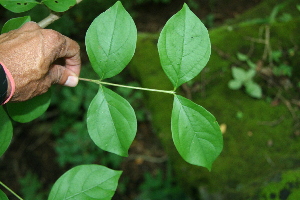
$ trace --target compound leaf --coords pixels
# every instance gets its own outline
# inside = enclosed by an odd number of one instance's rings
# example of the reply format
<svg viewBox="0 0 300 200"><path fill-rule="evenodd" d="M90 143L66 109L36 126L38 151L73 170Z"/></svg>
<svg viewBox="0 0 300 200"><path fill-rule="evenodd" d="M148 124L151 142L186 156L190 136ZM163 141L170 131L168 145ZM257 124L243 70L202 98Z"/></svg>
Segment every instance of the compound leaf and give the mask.
<svg viewBox="0 0 300 200"><path fill-rule="evenodd" d="M56 12L64 12L66 11L76 4L76 0L43 0L42 2L50 9Z"/></svg>
<svg viewBox="0 0 300 200"><path fill-rule="evenodd" d="M0 4L5 8L13 12L18 13L24 12L29 10L31 9L39 3L40 2L38 2L34 0L0 0Z"/></svg>
<svg viewBox="0 0 300 200"><path fill-rule="evenodd" d="M93 68L100 77L102 79L109 78L114 76L121 72L126 66L132 58L135 51L137 38L137 30L135 24L133 20L129 14L124 8L119 0L113 6L103 13L98 16L92 23L87 31L85 40L87 52L91 63Z"/></svg>
<svg viewBox="0 0 300 200"><path fill-rule="evenodd" d="M50 104L51 98L51 92L50 90L46 93L23 102L14 103L10 103L6 104L8 113L11 118L16 121L22 123L26 123L31 121L37 118L43 114L48 108Z"/></svg>
<svg viewBox="0 0 300 200"><path fill-rule="evenodd" d="M49 195L48 200L55 200L76 199L93 200L97 199L106 200L110 200L114 194L117 187L119 178L123 172L117 171L98 165L80 165L82 166L77 166L68 171L64 174L56 181L51 190Z"/></svg>
<svg viewBox="0 0 300 200"><path fill-rule="evenodd" d="M223 141L222 134L220 130L219 126L214 116L202 107L187 99L181 96L175 95L174 102L172 114L171 122L172 135L174 143L178 151L183 158L183 159L192 164L205 167L210 170L213 162L217 157L220 153L223 147Z"/></svg>
<svg viewBox="0 0 300 200"><path fill-rule="evenodd" d="M209 59L211 51L211 46L208 31L204 25L200 20L189 8L185 3L183 7L179 12L169 19L161 32L158 42L158 48L160 60L164 71L167 75L171 81L175 88L197 76L207 63Z"/></svg>
<svg viewBox="0 0 300 200"><path fill-rule="evenodd" d="M12 30L17 29L19 28L27 22L31 21L31 17L29 16L25 16L23 17L13 18L7 21L2 28L1 33L1 34L6 33Z"/></svg>
<svg viewBox="0 0 300 200"><path fill-rule="evenodd" d="M116 93L108 89L103 86L100 86L98 93L92 101L89 107L87 115L87 125L89 134L92 139L96 145L102 149L116 154L122 156L128 156L128 150L136 134L137 126L137 122L135 114L133 109L126 99L120 96Z"/></svg>
<svg viewBox="0 0 300 200"><path fill-rule="evenodd" d="M4 107L0 107L0 117L1 121L0 128L0 157L2 156L7 149L12 139L13 131L13 127L11 122L9 118L3 108Z"/></svg>

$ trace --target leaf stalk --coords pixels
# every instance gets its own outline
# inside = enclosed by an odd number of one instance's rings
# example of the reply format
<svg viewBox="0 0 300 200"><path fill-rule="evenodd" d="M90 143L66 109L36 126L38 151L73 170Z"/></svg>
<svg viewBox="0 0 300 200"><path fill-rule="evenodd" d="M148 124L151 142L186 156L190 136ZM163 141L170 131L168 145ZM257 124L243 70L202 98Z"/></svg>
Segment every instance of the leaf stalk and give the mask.
<svg viewBox="0 0 300 200"><path fill-rule="evenodd" d="M140 87L130 86L125 85L117 84L106 82L104 82L99 80L95 80L83 78L79 78L79 80L91 82L101 85L108 85L113 86L126 88L140 90L156 92L171 94L175 95L177 93L174 91L165 90L153 89Z"/></svg>

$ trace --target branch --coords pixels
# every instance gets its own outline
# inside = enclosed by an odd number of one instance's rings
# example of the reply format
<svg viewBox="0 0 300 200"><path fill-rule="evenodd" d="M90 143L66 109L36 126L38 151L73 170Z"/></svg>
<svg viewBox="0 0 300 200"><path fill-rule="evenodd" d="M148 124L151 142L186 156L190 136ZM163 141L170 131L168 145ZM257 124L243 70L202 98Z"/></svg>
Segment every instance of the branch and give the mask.
<svg viewBox="0 0 300 200"><path fill-rule="evenodd" d="M44 28L51 24L55 21L59 19L61 16L57 13L52 12L48 15L50 16L48 16L42 20L43 21L38 22L38 25L42 28Z"/></svg>
<svg viewBox="0 0 300 200"><path fill-rule="evenodd" d="M42 20L43 21L38 22L38 25L42 28L44 28L48 26L54 22L55 21L59 19L64 13L60 13L51 11L52 12L48 15L50 16L48 16ZM84 0L76 0L76 4L78 4Z"/></svg>

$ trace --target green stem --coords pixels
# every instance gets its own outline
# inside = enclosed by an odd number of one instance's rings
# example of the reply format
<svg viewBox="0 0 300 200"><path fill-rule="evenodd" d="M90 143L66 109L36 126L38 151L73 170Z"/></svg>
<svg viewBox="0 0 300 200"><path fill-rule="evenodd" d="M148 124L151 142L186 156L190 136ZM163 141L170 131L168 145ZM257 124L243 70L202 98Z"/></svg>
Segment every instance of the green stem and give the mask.
<svg viewBox="0 0 300 200"><path fill-rule="evenodd" d="M132 86L129 86L117 84L105 82L98 80L87 79L83 78L79 78L79 80L91 82L101 85L101 84L106 85L121 87L126 88L141 90L156 92L166 93L169 94L173 94L174 96L175 92L175 91L160 90L156 89L145 88Z"/></svg>
<svg viewBox="0 0 300 200"><path fill-rule="evenodd" d="M19 196L7 186L2 182L0 180L0 185L1 185L15 196L19 199L22 200L24 200Z"/></svg>

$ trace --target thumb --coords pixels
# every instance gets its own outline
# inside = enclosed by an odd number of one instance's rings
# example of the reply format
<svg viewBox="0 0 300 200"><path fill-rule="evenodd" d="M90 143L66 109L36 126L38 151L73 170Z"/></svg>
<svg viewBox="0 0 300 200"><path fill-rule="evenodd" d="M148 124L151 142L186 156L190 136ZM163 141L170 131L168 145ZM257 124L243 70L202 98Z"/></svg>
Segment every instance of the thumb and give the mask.
<svg viewBox="0 0 300 200"><path fill-rule="evenodd" d="M63 66L59 65L54 65L50 71L49 72L50 77L52 81L52 83L56 83L70 87L74 87L77 86L78 82L78 76L74 72L67 68Z"/></svg>

